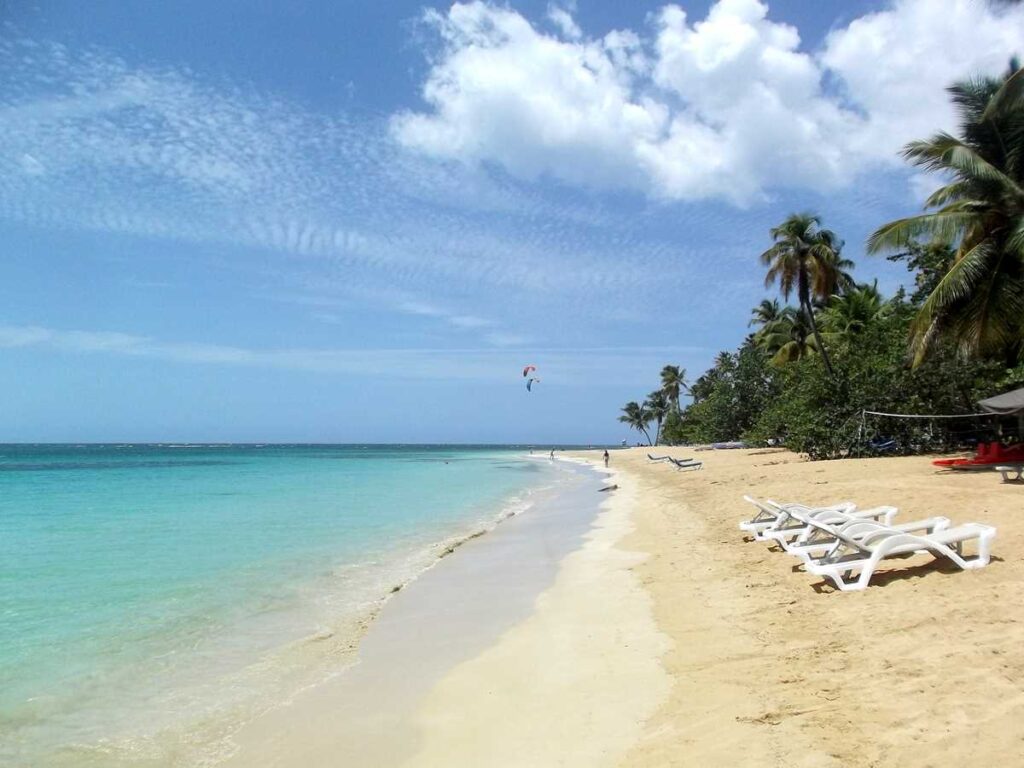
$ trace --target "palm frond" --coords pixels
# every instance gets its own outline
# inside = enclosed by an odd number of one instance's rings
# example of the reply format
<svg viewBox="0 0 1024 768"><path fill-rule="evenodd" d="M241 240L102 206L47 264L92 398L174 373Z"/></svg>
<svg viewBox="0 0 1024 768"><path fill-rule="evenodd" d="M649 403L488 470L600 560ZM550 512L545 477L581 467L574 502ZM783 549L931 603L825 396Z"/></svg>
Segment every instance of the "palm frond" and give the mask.
<svg viewBox="0 0 1024 768"><path fill-rule="evenodd" d="M968 212L947 211L947 212L928 213L896 220L881 227L870 236L867 243L867 252L876 253L886 250L897 250L905 247L923 236L941 242L954 243L959 240L965 228L973 222L976 214Z"/></svg>
<svg viewBox="0 0 1024 768"><path fill-rule="evenodd" d="M982 120L991 120L1000 115L1015 109L1024 108L1024 69L1018 69L1007 78L999 89L990 99L982 116Z"/></svg>

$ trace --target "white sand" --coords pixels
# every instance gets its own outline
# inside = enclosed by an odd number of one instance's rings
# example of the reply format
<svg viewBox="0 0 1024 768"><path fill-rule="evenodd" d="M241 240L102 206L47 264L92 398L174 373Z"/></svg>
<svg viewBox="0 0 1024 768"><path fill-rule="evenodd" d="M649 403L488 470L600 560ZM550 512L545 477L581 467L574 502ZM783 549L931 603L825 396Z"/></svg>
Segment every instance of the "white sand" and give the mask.
<svg viewBox="0 0 1024 768"><path fill-rule="evenodd" d="M618 484L582 547L560 561L555 582L537 598L532 613L435 678L400 722L413 735L399 761L341 760L338 739L329 729L338 704L324 699L318 721L272 733L280 765L530 766L875 766L1024 765L1024 610L1019 594L1024 575L1024 485L1002 485L996 473L937 473L925 457L809 463L785 451L706 452L701 472L676 472L669 465L648 463L641 449L613 453L614 483ZM889 562L865 593L842 593L795 567L797 561L760 543L746 542L736 523L751 510L740 500L744 493L817 504L849 499L862 505L895 504L903 521L936 515L998 526L993 562L985 569L963 572L921 556Z"/></svg>
<svg viewBox="0 0 1024 768"><path fill-rule="evenodd" d="M424 745L408 766L614 766L640 735L645 722L667 695L671 684L659 660L670 644L654 623L650 601L633 569L644 557L617 546L632 527L628 513L635 503L635 490L614 491L584 547L565 559L555 585L538 599L535 613L480 656L456 668L435 687L415 717Z"/></svg>

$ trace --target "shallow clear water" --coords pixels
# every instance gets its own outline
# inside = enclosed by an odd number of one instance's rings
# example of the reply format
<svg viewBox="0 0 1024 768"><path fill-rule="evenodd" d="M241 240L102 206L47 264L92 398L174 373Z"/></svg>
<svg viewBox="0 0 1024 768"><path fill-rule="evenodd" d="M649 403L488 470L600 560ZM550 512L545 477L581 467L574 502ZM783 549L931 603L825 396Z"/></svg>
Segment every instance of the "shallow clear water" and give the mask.
<svg viewBox="0 0 1024 768"><path fill-rule="evenodd" d="M360 624L388 592L434 560L450 539L473 532L528 500L531 491L557 483L556 472L547 462L525 460L522 450L488 448L312 446L123 446L0 446L0 765L196 762L201 754L187 741L208 741L263 704L317 673L313 658L326 665L350 652Z"/></svg>

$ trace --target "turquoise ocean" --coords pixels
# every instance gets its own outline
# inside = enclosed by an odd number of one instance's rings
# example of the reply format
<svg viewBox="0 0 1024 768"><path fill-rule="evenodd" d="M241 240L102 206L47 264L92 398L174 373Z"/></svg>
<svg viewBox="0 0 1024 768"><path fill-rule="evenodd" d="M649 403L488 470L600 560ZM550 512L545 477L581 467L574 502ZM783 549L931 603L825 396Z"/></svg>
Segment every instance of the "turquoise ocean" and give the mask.
<svg viewBox="0 0 1024 768"><path fill-rule="evenodd" d="M165 445L0 445L0 766L200 765L217 759L216 747L242 720L351 662L358 636L389 593L435 562L450 545L528 507L533 496L556 490L562 475L553 463L522 448L421 446Z"/></svg>

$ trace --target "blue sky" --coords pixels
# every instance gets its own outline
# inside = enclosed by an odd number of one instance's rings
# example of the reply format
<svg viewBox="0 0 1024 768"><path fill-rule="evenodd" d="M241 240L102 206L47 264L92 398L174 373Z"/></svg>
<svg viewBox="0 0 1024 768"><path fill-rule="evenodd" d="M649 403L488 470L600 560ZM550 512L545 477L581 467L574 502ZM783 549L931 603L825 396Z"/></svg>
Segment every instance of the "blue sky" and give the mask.
<svg viewBox="0 0 1024 768"><path fill-rule="evenodd" d="M0 55L0 223L5 248L0 264L0 441L112 440L614 442L627 435L616 421L618 406L655 388L661 364L682 364L695 375L744 336L750 308L766 295L758 262L769 228L793 210L815 209L844 239L859 276L892 291L905 275L882 259L863 257L863 239L879 222L915 210L935 181L909 172L896 155L903 142L955 125L942 87L967 73L999 73L1024 38L1024 9L996 11L976 0L643 2L385 3L307 1L299 3L38 3L4 7ZM519 372L525 363L537 364L542 382L528 395Z"/></svg>

